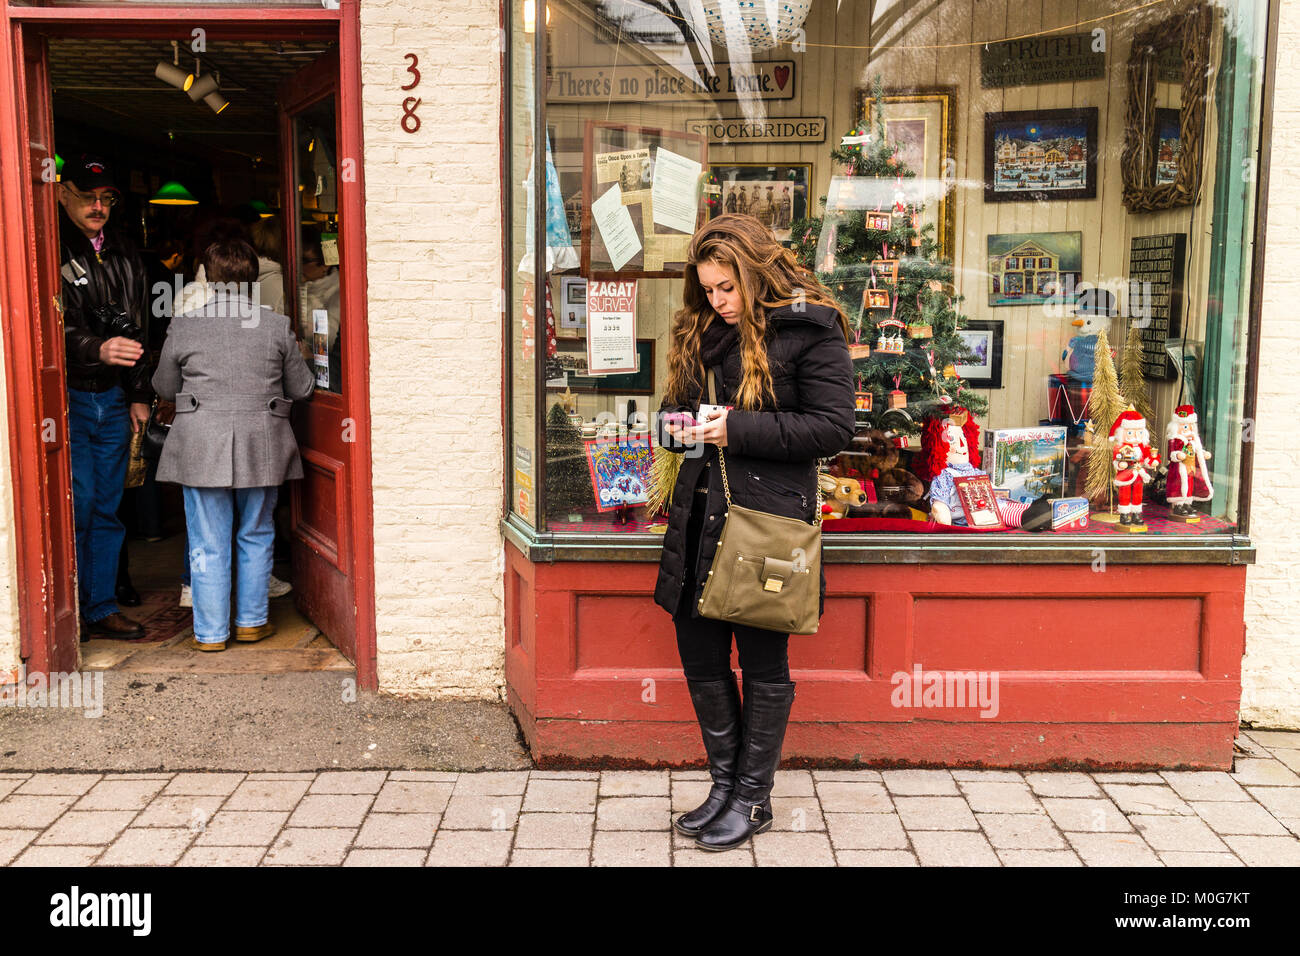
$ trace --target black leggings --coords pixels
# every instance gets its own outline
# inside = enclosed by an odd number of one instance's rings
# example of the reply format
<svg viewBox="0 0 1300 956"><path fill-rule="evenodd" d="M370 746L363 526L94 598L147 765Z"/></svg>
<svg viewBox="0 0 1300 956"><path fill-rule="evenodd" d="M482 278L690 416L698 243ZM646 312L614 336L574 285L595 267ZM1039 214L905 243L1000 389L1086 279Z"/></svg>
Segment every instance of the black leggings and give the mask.
<svg viewBox="0 0 1300 956"><path fill-rule="evenodd" d="M695 600L694 573L704 521L704 496L696 493L686 532L686 560L687 578L674 620L679 653L686 678L693 681L715 681L727 679L731 674L730 658L733 632L744 679L757 682L790 684L788 658L788 634L700 617L693 617L691 605Z"/></svg>

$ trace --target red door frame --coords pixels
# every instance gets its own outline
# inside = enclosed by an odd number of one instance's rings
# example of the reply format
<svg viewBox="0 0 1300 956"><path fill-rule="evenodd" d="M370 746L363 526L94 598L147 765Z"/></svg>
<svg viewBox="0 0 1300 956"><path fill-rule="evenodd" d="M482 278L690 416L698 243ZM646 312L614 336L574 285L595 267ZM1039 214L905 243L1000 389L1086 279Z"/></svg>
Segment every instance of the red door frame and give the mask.
<svg viewBox="0 0 1300 956"><path fill-rule="evenodd" d="M341 242L350 262L366 263L359 23L359 0L341 0L338 10L284 7L221 8L119 5L64 7L14 7L0 0L0 254L0 323L3 327L10 437L10 461L14 484L16 548L21 641L31 670L46 669L59 652L54 643L53 611L39 584L51 571L40 518L47 506L41 483L39 419L31 385L40 354L32 335L33 288L28 269L7 267L3 263L26 263L33 196L23 174L25 145L20 142L21 96L13 53L16 31L30 28L55 37L178 37L202 27L210 40L336 39L339 44L340 90L339 138L341 155L357 159L355 180L340 183ZM377 689L372 486L365 266L360 267L343 286L344 307L353 319L341 333L350 359L344 371L351 415L357 424L349 473L354 582L357 607L357 682L362 688ZM66 449L61 460L68 469Z"/></svg>

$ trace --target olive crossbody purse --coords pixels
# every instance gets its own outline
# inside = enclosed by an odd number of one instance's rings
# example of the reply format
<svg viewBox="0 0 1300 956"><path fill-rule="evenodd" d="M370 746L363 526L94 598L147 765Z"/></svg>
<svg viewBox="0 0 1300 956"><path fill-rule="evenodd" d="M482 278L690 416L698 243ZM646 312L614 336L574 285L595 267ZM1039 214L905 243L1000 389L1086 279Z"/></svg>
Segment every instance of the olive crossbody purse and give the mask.
<svg viewBox="0 0 1300 956"><path fill-rule="evenodd" d="M700 616L758 628L803 635L816 633L819 623L819 602L822 493L818 487L814 523L737 505L732 502L723 448L718 447L718 459L727 506L720 538L697 608ZM714 373L709 378L710 404L715 403Z"/></svg>

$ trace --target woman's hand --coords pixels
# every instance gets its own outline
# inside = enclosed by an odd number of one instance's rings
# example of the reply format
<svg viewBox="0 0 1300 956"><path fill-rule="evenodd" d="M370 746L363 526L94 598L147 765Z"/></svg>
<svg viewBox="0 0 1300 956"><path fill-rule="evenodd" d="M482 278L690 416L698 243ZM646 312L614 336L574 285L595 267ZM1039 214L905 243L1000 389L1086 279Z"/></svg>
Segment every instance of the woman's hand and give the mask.
<svg viewBox="0 0 1300 956"><path fill-rule="evenodd" d="M685 427L669 423L665 423L662 428L674 441L686 445L693 445L694 441L687 438L685 434L689 429Z"/></svg>
<svg viewBox="0 0 1300 956"><path fill-rule="evenodd" d="M727 429L726 425L728 410L724 408L721 413L704 423L691 428L683 429L683 435L680 440L684 443L689 443L697 441L715 444L722 448L727 446Z"/></svg>

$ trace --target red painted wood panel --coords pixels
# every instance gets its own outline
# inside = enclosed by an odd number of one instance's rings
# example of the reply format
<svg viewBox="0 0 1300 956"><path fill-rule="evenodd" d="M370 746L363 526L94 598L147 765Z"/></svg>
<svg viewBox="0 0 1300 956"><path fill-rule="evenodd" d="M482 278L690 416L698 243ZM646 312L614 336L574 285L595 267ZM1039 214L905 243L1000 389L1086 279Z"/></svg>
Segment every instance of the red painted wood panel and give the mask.
<svg viewBox="0 0 1300 956"><path fill-rule="evenodd" d="M916 642L912 659L932 668L1056 671L1198 671L1203 602L1195 597L1162 598L1140 595L1093 598L1066 595L1054 597L918 597L915 603ZM1159 639L1149 639L1158 630Z"/></svg>
<svg viewBox="0 0 1300 956"><path fill-rule="evenodd" d="M829 565L827 611L817 635L790 638L792 677L798 686L786 753L795 762L995 766L1229 766L1240 699L1244 567L1116 566L1102 576L1083 566L911 566ZM668 617L651 599L657 567L646 562L532 564L512 545L507 548L507 619L521 633L506 635L508 697L535 758L552 767L571 760L613 766L699 761L703 754ZM975 671L997 680L996 697L936 708L923 695L901 700L898 692L920 662L924 671ZM1090 630L1100 615L1117 623L1097 636ZM1133 618L1144 621L1141 632L1123 626Z"/></svg>

